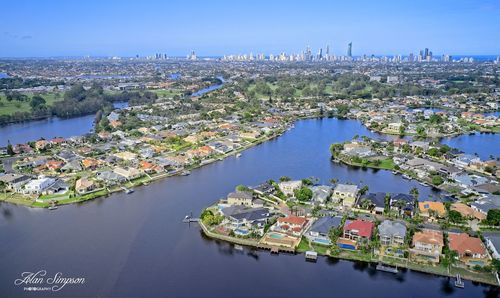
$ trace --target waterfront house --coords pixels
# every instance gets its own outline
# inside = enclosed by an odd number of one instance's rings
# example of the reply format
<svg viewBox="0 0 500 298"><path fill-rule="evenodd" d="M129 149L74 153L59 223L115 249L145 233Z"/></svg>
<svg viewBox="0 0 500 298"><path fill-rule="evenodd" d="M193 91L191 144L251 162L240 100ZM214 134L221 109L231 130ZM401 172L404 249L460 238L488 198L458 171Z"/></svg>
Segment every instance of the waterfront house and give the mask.
<svg viewBox="0 0 500 298"><path fill-rule="evenodd" d="M298 180L294 181L284 181L279 183L278 186L281 191L287 196L292 196L294 195L294 191L301 188L303 184L301 180Z"/></svg>
<svg viewBox="0 0 500 298"><path fill-rule="evenodd" d="M40 194L45 191L48 187L55 183L56 180L54 178L44 177L40 177L40 178L32 180L25 184L24 187L23 193L28 194Z"/></svg>
<svg viewBox="0 0 500 298"><path fill-rule="evenodd" d="M75 183L75 191L80 194L84 194L92 191L96 189L96 185L93 181L86 178L79 178Z"/></svg>
<svg viewBox="0 0 500 298"><path fill-rule="evenodd" d="M332 188L329 186L324 185L320 185L318 186L314 186L310 187L311 190L313 194L312 197L312 201L318 204L323 204L327 202L332 193Z"/></svg>
<svg viewBox="0 0 500 298"><path fill-rule="evenodd" d="M495 233L491 234L485 235L485 238L487 246L490 250L492 253L492 257L498 260L500 260L500 234L496 234Z"/></svg>
<svg viewBox="0 0 500 298"><path fill-rule="evenodd" d="M6 188L10 190L14 190L27 183L31 180L31 177L30 177L26 175L14 173L11 173L0 176L0 182L3 182L6 186Z"/></svg>
<svg viewBox="0 0 500 298"><path fill-rule="evenodd" d="M453 233L449 232L448 235L449 249L457 252L459 260L466 265L472 267L477 265L482 266L486 266L489 262L489 256L487 252L486 248L480 238L472 237L465 233Z"/></svg>
<svg viewBox="0 0 500 298"><path fill-rule="evenodd" d="M424 229L420 232L416 232L412 239L412 247L410 250L410 259L416 261L420 261L429 262L435 264L439 263L441 253L444 245L443 234L441 231L426 229Z"/></svg>
<svg viewBox="0 0 500 298"><path fill-rule="evenodd" d="M252 193L247 191L235 191L237 192L232 192L227 195L227 204L232 205L238 205L251 206L254 199Z"/></svg>
<svg viewBox="0 0 500 298"><path fill-rule="evenodd" d="M378 233L380 238L380 242L382 245L398 247L399 246L403 246L405 242L406 233L407 229L404 223L398 221L384 220L378 227Z"/></svg>
<svg viewBox="0 0 500 298"><path fill-rule="evenodd" d="M404 215L412 217L414 215L415 211L415 199L416 198L411 195L402 193L398 193L394 194L391 194L390 198L390 202L391 210L393 210L398 211L400 215Z"/></svg>
<svg viewBox="0 0 500 298"><path fill-rule="evenodd" d="M285 233L296 237L300 237L304 231L304 229L309 221L306 218L293 215L290 215L286 217L279 217L276 223L273 227L273 230Z"/></svg>
<svg viewBox="0 0 500 298"><path fill-rule="evenodd" d="M240 205L236 205L223 208L220 211L225 218L223 224L237 235L241 235L244 236L254 232L262 236L264 232L264 226L268 221L272 214L268 209L260 207L261 208L253 208Z"/></svg>
<svg viewBox="0 0 500 298"><path fill-rule="evenodd" d="M325 245L332 245L329 235L330 230L341 227L342 217L338 216L325 216L316 220L311 226L305 234L305 237L310 241L318 244Z"/></svg>
<svg viewBox="0 0 500 298"><path fill-rule="evenodd" d="M383 214L383 213L385 209L385 199L387 194L382 192L378 192L376 193L369 193L361 196L358 202L357 207L361 209L370 210L371 213L379 214Z"/></svg>
<svg viewBox="0 0 500 298"><path fill-rule="evenodd" d="M459 154L453 161L453 163L457 166L461 168L467 167L473 163L477 163L480 162L480 158L476 156L469 154Z"/></svg>
<svg viewBox="0 0 500 298"><path fill-rule="evenodd" d="M338 202L342 199L342 205L348 207L352 207L356 202L358 195L359 190L357 185L342 184L338 184L335 188L333 192L332 199L334 202Z"/></svg>
<svg viewBox="0 0 500 298"><path fill-rule="evenodd" d="M275 191L275 187L271 184L267 182L265 182L253 188L254 191L259 194L263 194L267 195L271 194Z"/></svg>
<svg viewBox="0 0 500 298"><path fill-rule="evenodd" d="M445 217L446 213L445 205L441 202L425 201L422 202L418 202L419 210L419 214L424 217L434 217L441 218Z"/></svg>
<svg viewBox="0 0 500 298"><path fill-rule="evenodd" d="M110 185L114 185L122 183L126 181L125 177L121 176L112 171L101 171L103 172L99 172L96 174L96 178L103 181L107 184Z"/></svg>
<svg viewBox="0 0 500 298"><path fill-rule="evenodd" d="M117 167L113 169L113 172L119 175L124 177L125 179L130 180L136 179L142 176L142 172L140 170L131 167L127 168L126 168Z"/></svg>
<svg viewBox="0 0 500 298"><path fill-rule="evenodd" d="M357 244L369 242L373 236L374 222L357 219L352 221L351 220L347 220L344 225L343 230L343 238L351 240L356 242Z"/></svg>
<svg viewBox="0 0 500 298"><path fill-rule="evenodd" d="M137 154L131 152L125 151L121 152L119 152L112 155L122 160L127 161L133 161L137 159Z"/></svg>

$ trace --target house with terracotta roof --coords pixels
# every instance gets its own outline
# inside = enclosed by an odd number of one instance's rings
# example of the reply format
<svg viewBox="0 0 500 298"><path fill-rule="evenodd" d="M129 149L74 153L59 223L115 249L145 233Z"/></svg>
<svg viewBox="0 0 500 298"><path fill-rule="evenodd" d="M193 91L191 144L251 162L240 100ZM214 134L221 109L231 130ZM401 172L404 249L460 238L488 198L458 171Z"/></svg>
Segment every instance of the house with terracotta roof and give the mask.
<svg viewBox="0 0 500 298"><path fill-rule="evenodd" d="M463 203L457 202L451 205L450 209L459 212L464 218L473 219L483 220L486 219L486 214L484 214L480 212L475 210L471 207Z"/></svg>
<svg viewBox="0 0 500 298"><path fill-rule="evenodd" d="M420 232L416 232L412 239L412 248L410 248L410 259L416 261L425 262L429 262L435 264L439 263L441 253L444 245L443 234L441 231L426 229L424 229Z"/></svg>
<svg viewBox="0 0 500 298"><path fill-rule="evenodd" d="M375 226L373 222L357 219L352 221L348 220L345 222L343 230L343 238L355 241L356 243L367 242L372 238L374 227Z"/></svg>
<svg viewBox="0 0 500 298"><path fill-rule="evenodd" d="M278 231L289 234L295 236L300 237L305 229L306 226L308 222L307 218L291 215L290 215L286 217L282 217L278 218L273 230Z"/></svg>
<svg viewBox="0 0 500 298"><path fill-rule="evenodd" d="M424 217L438 217L443 218L446 214L446 210L444 204L441 202L424 201L418 203L420 215Z"/></svg>
<svg viewBox="0 0 500 298"><path fill-rule="evenodd" d="M458 253L458 257L460 261L468 266L472 267L477 265L484 266L488 264L490 260L490 258L485 246L480 238L472 237L465 233L449 233L448 238L449 246L450 250L456 251Z"/></svg>

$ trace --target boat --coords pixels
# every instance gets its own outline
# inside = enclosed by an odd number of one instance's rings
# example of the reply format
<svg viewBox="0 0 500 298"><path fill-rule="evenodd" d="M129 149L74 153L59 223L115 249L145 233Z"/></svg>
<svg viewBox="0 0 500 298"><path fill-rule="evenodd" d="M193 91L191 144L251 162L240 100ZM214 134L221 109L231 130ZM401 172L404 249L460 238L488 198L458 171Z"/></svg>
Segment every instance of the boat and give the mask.
<svg viewBox="0 0 500 298"><path fill-rule="evenodd" d="M48 210L55 210L59 208L55 205L52 205L48 207Z"/></svg>
<svg viewBox="0 0 500 298"><path fill-rule="evenodd" d="M400 173L396 171L392 171L393 174L396 175Z"/></svg>
<svg viewBox="0 0 500 298"><path fill-rule="evenodd" d="M234 245L234 248L237 250L243 251L243 247L240 245L236 245L238 244Z"/></svg>
<svg viewBox="0 0 500 298"><path fill-rule="evenodd" d="M393 267L384 265L382 263L378 263L378 265L376 267L377 270L390 273L397 274L398 272L398 271L397 267Z"/></svg>
<svg viewBox="0 0 500 298"><path fill-rule="evenodd" d="M460 288L464 288L464 283L461 278L460 274L457 274L456 276L455 287Z"/></svg>
<svg viewBox="0 0 500 298"><path fill-rule="evenodd" d="M237 154L236 155L237 159L238 158L242 156L242 155L243 154L239 153Z"/></svg>
<svg viewBox="0 0 500 298"><path fill-rule="evenodd" d="M429 186L424 182L419 182L420 185L425 186Z"/></svg>
<svg viewBox="0 0 500 298"><path fill-rule="evenodd" d="M188 170L186 170L180 173L182 174L180 175L185 176L190 175L190 171Z"/></svg>
<svg viewBox="0 0 500 298"><path fill-rule="evenodd" d="M130 194L134 192L134 189L126 189L125 192L126 194Z"/></svg>
<svg viewBox="0 0 500 298"><path fill-rule="evenodd" d="M412 177L406 174L404 174L401 176L405 179L411 180L412 178Z"/></svg>

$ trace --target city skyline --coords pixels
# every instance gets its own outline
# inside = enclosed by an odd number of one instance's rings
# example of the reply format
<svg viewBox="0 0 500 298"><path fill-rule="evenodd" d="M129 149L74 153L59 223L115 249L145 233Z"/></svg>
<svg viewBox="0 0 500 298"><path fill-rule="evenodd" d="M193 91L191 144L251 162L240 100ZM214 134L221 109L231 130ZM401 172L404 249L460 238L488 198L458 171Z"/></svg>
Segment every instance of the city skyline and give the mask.
<svg viewBox="0 0 500 298"><path fill-rule="evenodd" d="M406 55L426 46L434 49L434 54L469 55L499 55L500 45L494 37L500 29L499 6L493 1L442 1L435 3L425 0L416 5L387 1L375 4L365 1L359 1L355 4L320 1L313 7L286 2L267 3L260 1L247 5L221 1L210 5L195 1L189 7L178 1L169 2L149 1L141 5L111 1L104 3L89 0L85 5L55 1L49 4L27 0L4 4L1 15L4 22L0 38L0 57L108 56L143 56L158 52L165 53L170 56L184 56L194 49L199 56L219 56L232 53L262 52L266 53L301 52L305 43L316 49L324 48L327 43L331 54L346 55L348 43L353 42L352 55ZM399 13L393 13L396 6Z"/></svg>

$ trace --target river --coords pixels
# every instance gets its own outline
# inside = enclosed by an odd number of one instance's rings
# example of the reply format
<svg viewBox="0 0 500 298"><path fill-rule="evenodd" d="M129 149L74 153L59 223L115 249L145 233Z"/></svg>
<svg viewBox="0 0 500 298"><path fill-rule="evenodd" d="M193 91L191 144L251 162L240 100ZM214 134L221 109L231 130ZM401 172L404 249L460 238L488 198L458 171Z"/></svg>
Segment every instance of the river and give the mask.
<svg viewBox="0 0 500 298"><path fill-rule="evenodd" d="M370 186L370 191L407 191L416 185L423 196L433 193L430 189L406 180L387 171L356 170L330 162L329 143L348 140L354 135L373 135L357 121L330 119L298 121L294 128L278 138L249 149L239 158L231 157L192 171L191 175L168 178L137 189L133 194L117 193L108 198L99 199L78 205L62 206L56 212L2 204L0 216L0 233L2 240L0 247L0 293L6 297L21 297L34 295L13 284L23 271L47 270L50 275L60 272L67 277L82 277L86 279L84 285L68 285L59 292L45 294L51 297L322 297L334 295L340 297L480 297L488 293L495 298L497 293L485 286L466 281L464 289L456 289L444 278L411 271L403 272L398 278L391 274L377 271L365 264L320 257L317 263L306 263L302 255L287 255L271 256L268 251L236 250L230 244L205 238L196 224L189 225L181 223L183 217L191 212L196 215L204 208L234 189L237 184L255 185L265 180L286 175L296 178L315 176L325 182L334 177L342 181L361 182Z"/></svg>

